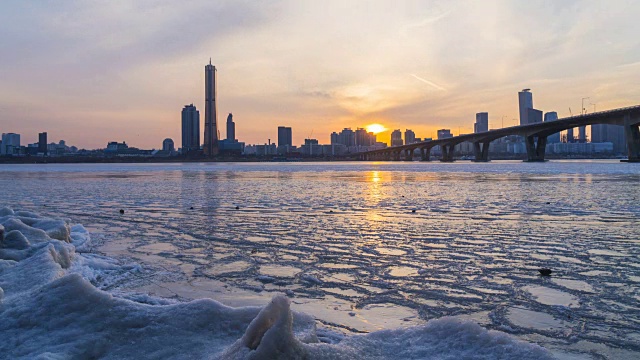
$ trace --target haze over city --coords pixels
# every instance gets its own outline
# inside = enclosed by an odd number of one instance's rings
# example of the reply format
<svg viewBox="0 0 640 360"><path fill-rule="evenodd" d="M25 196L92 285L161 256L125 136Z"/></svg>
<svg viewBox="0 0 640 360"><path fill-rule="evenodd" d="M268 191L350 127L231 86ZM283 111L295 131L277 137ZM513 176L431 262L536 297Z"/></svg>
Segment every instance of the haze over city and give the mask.
<svg viewBox="0 0 640 360"><path fill-rule="evenodd" d="M23 133L24 142L34 142L41 131L47 131L51 139L63 139L80 147L101 148L109 141L123 141L144 148L158 148L165 137L180 139L180 110L188 103L203 109L203 66L211 57L218 70L218 108L221 116L232 111L238 136L248 143L275 141L277 125L292 126L295 145L311 134L322 143L328 143L330 132L378 123L389 129L377 137L388 143L390 130L410 128L420 137L432 137L437 128L451 128L454 134L471 132L476 112L489 111L491 128L518 123L517 91L530 87L535 93L535 107L563 117L581 112L581 98L589 97L589 112L595 103L600 110L636 104L639 97L640 43L637 36L640 28L636 20L640 4L628 1L605 2L591 1L501 1L481 2L461 1L322 3L285 1L266 4L197 1L184 4L169 2L134 2L38 4L18 2L0 4L0 30L3 34L0 74L0 131Z"/></svg>

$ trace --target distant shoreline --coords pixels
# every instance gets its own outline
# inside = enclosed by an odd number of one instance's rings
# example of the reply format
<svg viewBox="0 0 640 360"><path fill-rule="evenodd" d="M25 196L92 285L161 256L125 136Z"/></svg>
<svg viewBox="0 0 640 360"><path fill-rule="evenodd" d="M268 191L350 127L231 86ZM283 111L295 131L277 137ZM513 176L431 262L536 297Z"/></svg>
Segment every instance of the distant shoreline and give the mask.
<svg viewBox="0 0 640 360"><path fill-rule="evenodd" d="M69 164L92 163L188 163L211 162L315 162L328 162L361 161L356 158L342 157L294 158L270 157L246 157L221 157L212 159L206 158L186 158L180 157L158 158L145 157L141 158L121 158L75 157L0 157L0 164ZM588 157L574 156L570 157L566 156L546 156L547 160L609 160L621 159L621 156L610 156ZM491 161L512 160L524 160L519 156L514 156L510 157L502 156L498 156L490 159ZM471 159L466 158L464 159L456 159L456 161L474 161ZM439 159L433 159L429 162L439 162ZM415 159L414 162L422 162Z"/></svg>

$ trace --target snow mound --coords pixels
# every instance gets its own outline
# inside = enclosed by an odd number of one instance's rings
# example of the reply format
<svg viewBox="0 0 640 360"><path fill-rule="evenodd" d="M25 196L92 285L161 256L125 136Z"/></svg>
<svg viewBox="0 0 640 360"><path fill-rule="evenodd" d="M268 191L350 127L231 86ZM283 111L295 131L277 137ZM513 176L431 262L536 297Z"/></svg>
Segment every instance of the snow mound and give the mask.
<svg viewBox="0 0 640 360"><path fill-rule="evenodd" d="M275 296L266 307L231 308L209 299L182 302L170 301L137 294L120 295L100 290L96 285L112 274L140 271L138 266L120 264L117 260L93 254L75 252L90 241L89 233L80 225L70 226L67 220L43 218L33 213L2 208L0 212L0 340L0 358L23 359L41 358L46 359L73 358L136 359L394 359L550 359L551 355L539 346L523 342L501 332L487 330L473 323L447 318L430 321L422 326L351 336L327 336L325 328L320 338L335 338L334 344L320 342L316 330L316 320L310 316L292 311L289 299L283 295Z"/></svg>

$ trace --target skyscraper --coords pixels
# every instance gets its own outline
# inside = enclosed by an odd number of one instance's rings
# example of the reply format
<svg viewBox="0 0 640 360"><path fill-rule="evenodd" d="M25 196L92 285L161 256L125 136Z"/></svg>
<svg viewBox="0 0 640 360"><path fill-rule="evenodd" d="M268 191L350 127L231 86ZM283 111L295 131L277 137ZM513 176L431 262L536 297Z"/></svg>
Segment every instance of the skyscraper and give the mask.
<svg viewBox="0 0 640 360"><path fill-rule="evenodd" d="M488 123L488 113L486 112L481 112L476 114L476 121L474 125L474 131L475 133L486 132L489 130Z"/></svg>
<svg viewBox="0 0 640 360"><path fill-rule="evenodd" d="M519 101L520 125L525 125L530 123L528 117L528 109L532 109L533 107L532 92L531 94L530 89L524 89L518 93Z"/></svg>
<svg viewBox="0 0 640 360"><path fill-rule="evenodd" d="M291 127L279 126L278 129L278 147L283 146L292 146L292 131Z"/></svg>
<svg viewBox="0 0 640 360"><path fill-rule="evenodd" d="M216 68L212 65L210 60L209 64L205 66L205 116L204 149L205 155L212 157L218 154L218 140L217 117L217 105L216 101L217 95Z"/></svg>
<svg viewBox="0 0 640 360"><path fill-rule="evenodd" d="M591 126L591 143L598 143L609 142L613 143L613 151L616 153L626 153L626 139L623 126L607 124L595 124Z"/></svg>
<svg viewBox="0 0 640 360"><path fill-rule="evenodd" d="M579 133L578 140L579 143L586 143L586 126L582 126L578 128Z"/></svg>
<svg viewBox="0 0 640 360"><path fill-rule="evenodd" d="M38 142L38 153L41 153L45 155L47 154L47 132L41 132L43 133L39 133Z"/></svg>
<svg viewBox="0 0 640 360"><path fill-rule="evenodd" d="M227 118L226 128L227 134L227 140L231 141L235 141L235 124L233 121L233 116L230 112Z"/></svg>
<svg viewBox="0 0 640 360"><path fill-rule="evenodd" d="M331 142L329 142L333 145L334 144L339 144L339 136L337 132L332 132L330 136Z"/></svg>
<svg viewBox="0 0 640 360"><path fill-rule="evenodd" d="M527 118L528 124L542 123L543 119L543 115L542 111L536 109L530 108L528 109L527 110Z"/></svg>
<svg viewBox="0 0 640 360"><path fill-rule="evenodd" d="M566 138L566 142L569 143L574 143L575 141L574 133L574 129L572 128L568 129L567 128Z"/></svg>
<svg viewBox="0 0 640 360"><path fill-rule="evenodd" d="M193 104L185 105L182 111L182 153L185 154L191 151L199 150L200 146L200 123L199 112Z"/></svg>
<svg viewBox="0 0 640 360"><path fill-rule="evenodd" d="M0 148L0 154L5 155L13 155L20 146L20 134L12 133L2 133L2 145Z"/></svg>
<svg viewBox="0 0 640 360"><path fill-rule="evenodd" d="M404 134L405 138L405 144L411 144L416 142L416 139L415 134L412 130L408 129L407 128Z"/></svg>
<svg viewBox="0 0 640 360"><path fill-rule="evenodd" d="M165 151L170 152L174 152L175 150L174 146L174 142L172 139L168 138L165 138L162 144L162 150Z"/></svg>
<svg viewBox="0 0 640 360"><path fill-rule="evenodd" d="M559 118L558 117L557 112L548 112L544 114L544 122L555 121ZM547 143L561 143L560 132L547 136Z"/></svg>
<svg viewBox="0 0 640 360"><path fill-rule="evenodd" d="M391 146L401 146L403 145L402 134L400 130L398 128L391 133Z"/></svg>
<svg viewBox="0 0 640 360"><path fill-rule="evenodd" d="M437 131L437 139L441 139L452 138L453 136L453 135L450 130L451 129L440 129L438 130Z"/></svg>

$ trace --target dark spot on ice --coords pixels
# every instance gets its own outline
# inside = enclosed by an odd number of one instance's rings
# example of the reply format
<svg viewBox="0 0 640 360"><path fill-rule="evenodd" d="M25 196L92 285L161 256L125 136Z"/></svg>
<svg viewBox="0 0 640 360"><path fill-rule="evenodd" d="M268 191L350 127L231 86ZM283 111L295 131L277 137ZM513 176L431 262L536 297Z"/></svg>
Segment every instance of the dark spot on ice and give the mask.
<svg viewBox="0 0 640 360"><path fill-rule="evenodd" d="M550 202L546 202L547 205L552 204Z"/></svg>
<svg viewBox="0 0 640 360"><path fill-rule="evenodd" d="M333 210L331 210L328 212L333 213Z"/></svg>
<svg viewBox="0 0 640 360"><path fill-rule="evenodd" d="M539 271L541 276L550 276L552 272L552 270L547 268L542 268L537 271Z"/></svg>
<svg viewBox="0 0 640 360"><path fill-rule="evenodd" d="M415 213L417 211L414 209L413 208L412 213Z"/></svg>
<svg viewBox="0 0 640 360"><path fill-rule="evenodd" d="M194 208L195 207L191 206L190 209L193 210Z"/></svg>
<svg viewBox="0 0 640 360"><path fill-rule="evenodd" d="M251 251L251 254L254 254L258 252L259 251L255 248L254 247Z"/></svg>
<svg viewBox="0 0 640 360"><path fill-rule="evenodd" d="M236 206L235 209L238 210L240 209L239 206Z"/></svg>
<svg viewBox="0 0 640 360"><path fill-rule="evenodd" d="M122 209L119 210L120 214L124 214L125 211Z"/></svg>

